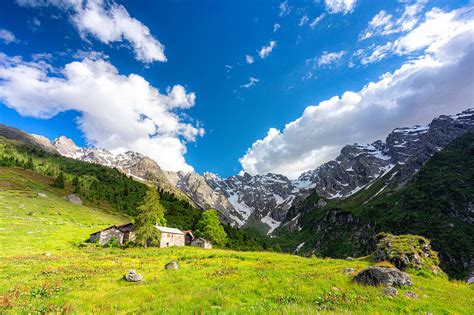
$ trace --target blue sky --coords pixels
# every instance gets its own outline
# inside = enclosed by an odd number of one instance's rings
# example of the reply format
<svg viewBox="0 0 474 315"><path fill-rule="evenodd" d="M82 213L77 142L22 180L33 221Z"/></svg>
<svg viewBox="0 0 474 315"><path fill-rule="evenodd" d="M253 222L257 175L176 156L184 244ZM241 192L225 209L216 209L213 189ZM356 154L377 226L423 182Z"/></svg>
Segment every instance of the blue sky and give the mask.
<svg viewBox="0 0 474 315"><path fill-rule="evenodd" d="M334 7L324 1L122 1L96 2L107 10L112 5L122 5L131 17L149 29L151 36L164 46L165 62L140 58L130 39L124 37L121 41L105 40L74 20L75 9L46 5L47 1L22 0L18 2L7 0L0 2L0 24L1 52L5 58L22 57L14 66L31 61L46 63L56 70L44 70L49 78L63 76L60 69L76 60L81 61L85 57L102 59L117 69L120 75L138 74L162 94L166 94L166 88L180 84L188 93L195 92L195 101L169 109L194 135L186 136L184 131L170 131L188 152L177 152L198 172L210 171L225 176L236 174L243 168L252 173L280 172L293 176L333 156L345 141L372 141L399 124L424 123L439 113L447 113L471 106L470 102L451 107L422 108L417 112L385 116L388 122L376 130L359 131L366 126L354 124L353 137L344 137L332 144L308 141L303 147L315 147L306 153L300 146L287 156L280 152L292 150L285 138L285 125L302 117L306 108L348 91L360 91L368 82L378 82L382 73L392 73L411 60L425 56L432 42L408 52L390 53L376 61L363 61L363 56L369 57L375 48L408 35L427 19L426 13L436 8L444 14L468 7L468 1L346 1L350 7ZM155 144L138 144L129 148L125 139L121 143L107 139L105 133L115 134L116 129L90 131L89 127L78 128L78 117L83 117L85 112L74 104L60 105L61 109L51 109L43 103L58 100L29 90L28 95L20 88L12 92L10 87L8 97L0 93L0 122L52 138L65 134L82 147L94 142L113 150L147 148ZM413 25L402 31L400 19L409 5L419 5L419 9L413 16ZM373 28L375 34L366 39L361 39L370 29L369 23L382 10L386 19ZM262 144L257 141L276 140L268 138L269 130L279 130L282 135L278 140L280 144ZM159 150L142 153L159 156L166 155L166 145L160 144ZM258 53L272 41L276 43L264 59ZM331 133L315 134L303 133L294 137L332 137ZM48 115L40 119L36 108L46 106ZM467 19L459 14L450 21L464 19L465 24L472 20L469 9ZM15 100L16 95L30 102L29 109ZM82 90L83 97L94 98L94 91ZM100 123L103 118L95 117L89 124ZM246 55L252 56L253 64L246 63ZM460 26L456 25L452 36L458 35ZM11 59L3 71L11 71ZM100 115L115 115L113 109ZM312 131L320 126L315 120ZM282 155L276 163L272 157ZM176 158L172 155L163 164Z"/></svg>

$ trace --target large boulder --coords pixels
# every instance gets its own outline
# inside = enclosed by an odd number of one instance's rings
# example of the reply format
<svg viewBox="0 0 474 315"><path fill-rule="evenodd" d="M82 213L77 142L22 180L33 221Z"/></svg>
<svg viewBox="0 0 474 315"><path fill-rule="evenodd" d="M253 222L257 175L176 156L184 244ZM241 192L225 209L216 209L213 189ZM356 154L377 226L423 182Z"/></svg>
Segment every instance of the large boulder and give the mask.
<svg viewBox="0 0 474 315"><path fill-rule="evenodd" d="M124 276L125 280L131 282L140 282L144 280L143 276L135 271L136 270L130 269L128 273Z"/></svg>
<svg viewBox="0 0 474 315"><path fill-rule="evenodd" d="M363 270L354 277L354 281L364 284L375 286L381 285L390 286L409 286L413 285L411 278L405 273L395 268L377 266L373 266Z"/></svg>
<svg viewBox="0 0 474 315"><path fill-rule="evenodd" d="M82 199L77 196L73 194L70 194L66 196L65 195L64 199L70 202L78 205L82 205Z"/></svg>
<svg viewBox="0 0 474 315"><path fill-rule="evenodd" d="M389 262L402 271L409 268L418 269L425 267L429 270L434 271L440 269L438 268L439 261L437 253L431 248L430 241L422 236L412 235L398 235L398 236L386 233L379 233L376 237L377 243L374 257L376 261L387 261Z"/></svg>

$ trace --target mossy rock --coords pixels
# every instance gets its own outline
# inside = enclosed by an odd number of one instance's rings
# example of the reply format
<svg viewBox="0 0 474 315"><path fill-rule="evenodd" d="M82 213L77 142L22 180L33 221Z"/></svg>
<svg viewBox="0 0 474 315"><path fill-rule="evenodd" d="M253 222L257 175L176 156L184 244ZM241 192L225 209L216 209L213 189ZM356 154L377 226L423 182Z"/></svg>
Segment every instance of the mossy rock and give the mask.
<svg viewBox="0 0 474 315"><path fill-rule="evenodd" d="M413 269L419 270L424 269L434 273L440 272L438 255L436 251L432 250L431 245L429 240L421 236L413 235L398 235L398 236L386 233L380 233L376 236L377 246L374 255L374 259L378 262L385 261L390 263L400 270Z"/></svg>

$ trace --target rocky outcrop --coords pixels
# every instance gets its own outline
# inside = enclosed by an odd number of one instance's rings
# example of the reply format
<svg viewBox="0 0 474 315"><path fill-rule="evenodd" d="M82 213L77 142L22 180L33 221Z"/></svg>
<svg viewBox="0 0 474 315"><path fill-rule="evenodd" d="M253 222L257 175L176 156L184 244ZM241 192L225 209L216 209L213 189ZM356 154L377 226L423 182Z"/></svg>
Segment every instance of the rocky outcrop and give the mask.
<svg viewBox="0 0 474 315"><path fill-rule="evenodd" d="M431 271L437 272L439 263L438 255L431 247L430 241L424 237L413 235L400 235L396 236L391 234L383 233L379 233L376 238L377 242L374 258L377 261L388 261L402 271L409 268L418 269L422 269L423 267L430 268Z"/></svg>
<svg viewBox="0 0 474 315"><path fill-rule="evenodd" d="M375 286L383 285L388 286L412 286L413 283L410 277L405 273L395 268L383 267L378 266L374 266L363 270L354 277L354 281L363 284Z"/></svg>

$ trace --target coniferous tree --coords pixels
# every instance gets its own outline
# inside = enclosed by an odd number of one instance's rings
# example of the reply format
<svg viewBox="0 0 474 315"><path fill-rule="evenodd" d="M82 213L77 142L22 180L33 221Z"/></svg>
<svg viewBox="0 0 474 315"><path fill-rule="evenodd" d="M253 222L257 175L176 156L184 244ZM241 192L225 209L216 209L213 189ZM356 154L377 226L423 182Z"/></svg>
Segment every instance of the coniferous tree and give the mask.
<svg viewBox="0 0 474 315"><path fill-rule="evenodd" d="M80 191L80 184L79 177L77 176L75 176L72 183L74 187L74 193L79 193Z"/></svg>
<svg viewBox="0 0 474 315"><path fill-rule="evenodd" d="M63 172L61 172L56 178L53 185L55 187L63 189L65 186L65 177Z"/></svg>
<svg viewBox="0 0 474 315"><path fill-rule="evenodd" d="M134 225L135 225L136 241L137 243L146 247L149 245L158 245L161 238L160 231L156 229L155 224L162 225L166 225L166 221L164 217L164 207L161 205L159 195L154 187L150 187L147 192L141 205L137 209L137 214Z"/></svg>
<svg viewBox="0 0 474 315"><path fill-rule="evenodd" d="M30 156L30 159L29 157L25 165L26 170L27 169L32 169L30 170L34 169L34 165L33 160Z"/></svg>

